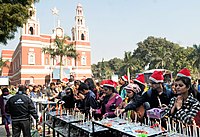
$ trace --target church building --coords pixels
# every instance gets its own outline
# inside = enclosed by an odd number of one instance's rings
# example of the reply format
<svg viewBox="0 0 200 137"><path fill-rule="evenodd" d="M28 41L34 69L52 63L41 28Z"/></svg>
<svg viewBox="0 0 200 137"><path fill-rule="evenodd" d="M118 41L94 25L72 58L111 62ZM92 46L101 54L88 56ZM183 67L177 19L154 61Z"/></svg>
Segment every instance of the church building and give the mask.
<svg viewBox="0 0 200 137"><path fill-rule="evenodd" d="M40 31L40 24L36 17L37 12L35 6L34 8L34 4L28 13L32 16L28 20L26 24L24 24L21 33L20 40L15 50L11 50L3 49L1 55L3 61L7 60L9 67L2 67L2 76L9 76L10 84L14 85L19 84L49 84L50 81L57 81L60 77L59 78L60 71L59 73L60 67L60 59L59 55L54 58L48 54L44 53L43 48L55 47L55 40L56 36L63 40L64 34L64 29L60 26L60 22L58 21L57 27L53 28L53 34L42 34ZM69 79L71 75L76 79L81 79L92 76L91 69L91 48L89 38L89 32L87 27L85 23L85 18L83 12L82 4L78 4L76 10L75 21L75 25L72 27L71 32L72 36L66 40L66 44L72 44L75 48L78 55L77 59L66 57L64 57L62 61L62 80Z"/></svg>

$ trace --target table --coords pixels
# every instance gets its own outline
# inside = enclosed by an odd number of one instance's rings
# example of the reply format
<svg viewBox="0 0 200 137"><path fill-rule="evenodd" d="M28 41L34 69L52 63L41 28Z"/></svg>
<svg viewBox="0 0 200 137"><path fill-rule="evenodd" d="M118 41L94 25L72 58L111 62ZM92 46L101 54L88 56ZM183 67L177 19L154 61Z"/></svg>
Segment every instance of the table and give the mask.
<svg viewBox="0 0 200 137"><path fill-rule="evenodd" d="M82 120L81 122L75 123L71 123L72 128L78 129L78 130L82 131L88 135L86 136L95 136L95 134L100 134L104 132L104 133L108 131L109 131L108 128L100 126L98 126L98 125L94 127L94 131L92 127L92 121L87 121L83 123ZM78 136L75 134L71 135L74 136ZM77 131L76 133L78 133Z"/></svg>
<svg viewBox="0 0 200 137"><path fill-rule="evenodd" d="M161 131L160 128L150 128L150 126L146 125L142 125L139 123L133 123L129 122L126 120L125 120L118 118L114 118L110 119L104 119L100 121L93 121L92 124L92 129L94 130L95 125L99 125L100 126L110 128L108 129L119 133L123 135L126 135L131 137L135 137L139 135L140 134L142 134L135 131L146 131L148 136L148 137L150 136L154 136L164 133L164 131Z"/></svg>

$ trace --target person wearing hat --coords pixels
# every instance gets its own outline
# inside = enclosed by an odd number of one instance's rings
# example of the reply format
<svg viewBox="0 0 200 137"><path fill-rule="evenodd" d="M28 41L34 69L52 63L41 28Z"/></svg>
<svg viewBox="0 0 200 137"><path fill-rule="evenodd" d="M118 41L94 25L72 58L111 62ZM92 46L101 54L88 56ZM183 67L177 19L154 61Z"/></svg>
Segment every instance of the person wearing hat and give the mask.
<svg viewBox="0 0 200 137"><path fill-rule="evenodd" d="M5 105L7 101L7 100L13 95L9 94L9 92L8 88L3 88L2 91L2 95L0 97L0 104L2 119L2 121L5 126L6 134L7 132L7 137L9 137L11 134L9 128L9 124L11 124L11 119L10 115L5 112Z"/></svg>
<svg viewBox="0 0 200 137"><path fill-rule="evenodd" d="M153 108L160 108L168 105L172 96L172 92L170 91L166 91L166 90L163 84L164 80L163 73L160 71L154 71L152 75L151 75L149 79L150 79L151 88L146 92L143 93L136 101L129 104L123 109L120 110L119 113L127 112L129 110L134 110L143 104L143 103L148 102L150 106L148 107Z"/></svg>
<svg viewBox="0 0 200 137"><path fill-rule="evenodd" d="M106 80L103 86L103 88L105 95L101 104L101 108L96 110L96 113L101 114L101 116L105 118L106 117L111 118L116 117L115 113L114 112L115 110L119 105L122 101L122 99L120 95L119 95L115 89L116 82L115 82L111 80L107 80L107 82Z"/></svg>
<svg viewBox="0 0 200 137"><path fill-rule="evenodd" d="M131 83L129 84L125 87L124 88L126 89L127 97L128 98L127 102L122 102L119 106L118 108L121 109L125 108L128 104L132 104L131 103L136 101L140 96L138 93L142 92L141 91L140 87L136 84ZM142 105L135 110L137 111L131 111L131 119L134 120L135 120L135 114L134 112L138 113L137 114L138 121L139 119L141 122L145 113L145 107ZM115 115L117 112L118 111L115 111Z"/></svg>
<svg viewBox="0 0 200 137"><path fill-rule="evenodd" d="M173 97L170 101L170 103L166 109L165 108L165 113L172 118L180 121L184 124L193 124L193 119L197 114L200 110L200 102L195 98L194 98L192 93L191 92L191 82L190 78L181 76L182 77L177 77L175 81L175 88L177 96Z"/></svg>
<svg viewBox="0 0 200 137"><path fill-rule="evenodd" d="M139 73L141 74L138 74L136 78L133 80L134 84L137 84L140 88L141 90L138 94L142 95L143 91L144 93L145 87L145 77L143 73Z"/></svg>
<svg viewBox="0 0 200 137"><path fill-rule="evenodd" d="M126 90L123 88L128 85L128 76L124 75L125 76L121 76L119 79L119 84L121 85L119 90L119 94L122 98L122 100L124 100L126 96Z"/></svg>
<svg viewBox="0 0 200 137"><path fill-rule="evenodd" d="M182 69L177 73L177 77L184 77L189 79L191 83L191 78L190 70L186 68L184 68ZM190 91L197 100L200 101L200 94L192 85L192 83L191 86Z"/></svg>

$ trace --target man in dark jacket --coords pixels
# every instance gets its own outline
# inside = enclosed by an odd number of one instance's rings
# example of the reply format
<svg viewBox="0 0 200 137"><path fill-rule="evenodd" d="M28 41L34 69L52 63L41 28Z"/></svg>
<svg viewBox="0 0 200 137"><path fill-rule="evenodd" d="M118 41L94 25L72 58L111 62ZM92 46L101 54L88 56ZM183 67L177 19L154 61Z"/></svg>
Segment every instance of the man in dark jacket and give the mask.
<svg viewBox="0 0 200 137"><path fill-rule="evenodd" d="M90 108L95 109L97 109L97 101L94 93L90 90L89 89L88 85L84 83L82 83L79 85L78 92L79 90L79 95L78 95L82 100L82 106L84 107L80 108L80 112L81 111L86 114L84 115L87 117L89 113L90 117L92 114L90 114Z"/></svg>
<svg viewBox="0 0 200 137"><path fill-rule="evenodd" d="M25 93L25 87L21 85L20 85L17 93L8 100L5 107L6 108L6 112L10 114L11 115L12 123L12 136L15 137L20 137L21 131L23 132L23 136L26 137L31 137L31 133L30 132L31 129L30 124L31 126L30 119L32 115L37 122L38 118L38 117L36 109L33 102Z"/></svg>

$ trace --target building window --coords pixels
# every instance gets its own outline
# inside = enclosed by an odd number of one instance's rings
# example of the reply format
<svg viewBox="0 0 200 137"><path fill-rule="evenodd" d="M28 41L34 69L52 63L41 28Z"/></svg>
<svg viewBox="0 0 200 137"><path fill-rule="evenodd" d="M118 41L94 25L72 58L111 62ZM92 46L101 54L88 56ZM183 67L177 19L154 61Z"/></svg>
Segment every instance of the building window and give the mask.
<svg viewBox="0 0 200 137"><path fill-rule="evenodd" d="M81 34L81 40L85 40L85 38L84 34Z"/></svg>
<svg viewBox="0 0 200 137"><path fill-rule="evenodd" d="M29 30L31 35L33 35L33 27L30 27Z"/></svg>
<svg viewBox="0 0 200 137"><path fill-rule="evenodd" d="M35 53L29 53L28 56L28 64L35 64Z"/></svg>
<svg viewBox="0 0 200 137"><path fill-rule="evenodd" d="M81 61L81 65L86 65L86 57L84 56L82 56Z"/></svg>
<svg viewBox="0 0 200 137"><path fill-rule="evenodd" d="M49 59L47 58L45 58L45 64L48 65L49 63Z"/></svg>

